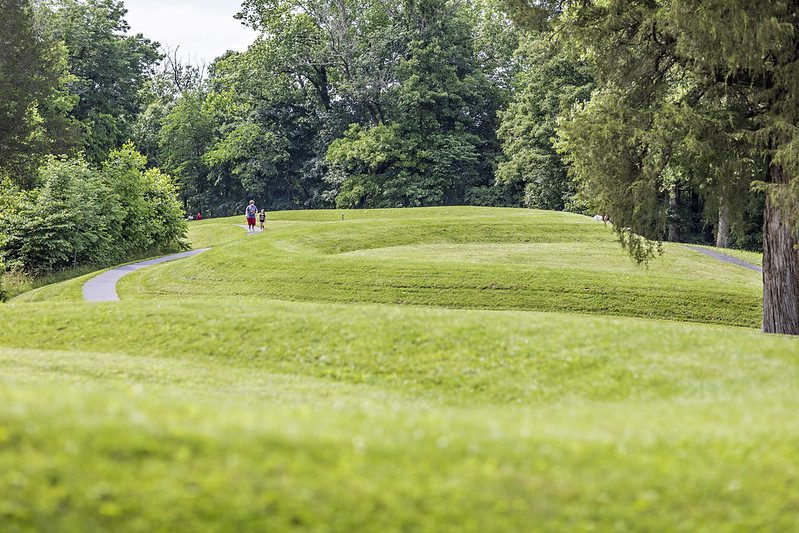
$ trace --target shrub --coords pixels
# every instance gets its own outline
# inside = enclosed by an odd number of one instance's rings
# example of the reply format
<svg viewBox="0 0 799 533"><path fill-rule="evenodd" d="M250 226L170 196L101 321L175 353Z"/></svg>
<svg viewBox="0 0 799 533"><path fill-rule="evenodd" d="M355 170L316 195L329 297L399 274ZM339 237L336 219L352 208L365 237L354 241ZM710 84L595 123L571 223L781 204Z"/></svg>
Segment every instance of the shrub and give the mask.
<svg viewBox="0 0 799 533"><path fill-rule="evenodd" d="M0 302L5 301L8 296L8 290L5 281L7 270L7 266L3 259L3 251L8 241L10 222L19 210L20 205L24 199L25 194L17 188L9 177L0 175Z"/></svg>
<svg viewBox="0 0 799 533"><path fill-rule="evenodd" d="M92 262L102 258L103 253L112 249L112 241L103 229L104 225L98 198L102 196L102 184L97 172L89 167L85 161L51 159L40 171L42 188L22 197L17 210L9 220L8 239L4 249L6 258L13 267L35 273L42 273L84 262Z"/></svg>
<svg viewBox="0 0 799 533"><path fill-rule="evenodd" d="M148 240L151 246L167 251L186 249L184 239L187 231L184 214L177 200L177 188L171 177L158 169L153 168L148 170L143 174L145 203L148 216L146 227L149 231Z"/></svg>
<svg viewBox="0 0 799 533"><path fill-rule="evenodd" d="M5 244L1 246L2 256L11 267L33 273L40 274L82 264L111 264L135 255L184 249L186 227L171 179L157 170L146 170L146 159L129 145L111 153L101 169L92 168L82 159L50 159L40 170L41 189L17 196L13 212L0 222L0 231L7 236Z"/></svg>
<svg viewBox="0 0 799 533"><path fill-rule="evenodd" d="M183 212L176 198L176 188L171 178L157 169L146 170L147 159L129 144L111 153L103 165L101 173L110 190L108 206L114 208L110 214L113 224L111 233L127 254L154 251L172 251L186 247L181 241L187 232Z"/></svg>

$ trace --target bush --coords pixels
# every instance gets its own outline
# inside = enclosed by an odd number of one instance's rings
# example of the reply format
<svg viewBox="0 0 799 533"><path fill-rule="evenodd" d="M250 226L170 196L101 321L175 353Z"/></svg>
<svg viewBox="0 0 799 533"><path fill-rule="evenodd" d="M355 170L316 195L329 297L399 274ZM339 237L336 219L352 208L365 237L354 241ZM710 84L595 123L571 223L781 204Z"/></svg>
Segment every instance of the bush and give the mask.
<svg viewBox="0 0 799 533"><path fill-rule="evenodd" d="M104 229L104 222L99 204L104 191L98 172L92 169L83 160L61 160L51 159L40 171L42 188L22 197L16 212L9 220L8 239L4 249L4 254L11 267L34 273L43 273L83 262L97 261L112 249L112 240Z"/></svg>
<svg viewBox="0 0 799 533"><path fill-rule="evenodd" d="M111 264L132 256L153 252L165 252L185 249L186 226L176 196L175 186L169 177L154 169L146 170L146 159L129 145L110 154L100 170L91 167L82 159L50 159L40 170L41 189L17 197L15 211L3 221L0 231L8 237L1 248L3 257L10 267L36 274L50 272L82 264Z"/></svg>
<svg viewBox="0 0 799 533"><path fill-rule="evenodd" d="M6 272L6 266L3 260L2 252L8 240L9 221L15 214L22 199L23 194L18 190L9 177L0 175L0 302L5 301L8 296L8 291L4 280Z"/></svg>
<svg viewBox="0 0 799 533"><path fill-rule="evenodd" d="M171 178L157 169L146 170L147 160L129 144L121 149L112 152L103 165L101 173L111 190L108 207L113 207L113 212L109 213L113 224L111 233L127 255L155 251L172 251L186 247L182 241L186 233L186 226L183 212L176 198L177 192Z"/></svg>

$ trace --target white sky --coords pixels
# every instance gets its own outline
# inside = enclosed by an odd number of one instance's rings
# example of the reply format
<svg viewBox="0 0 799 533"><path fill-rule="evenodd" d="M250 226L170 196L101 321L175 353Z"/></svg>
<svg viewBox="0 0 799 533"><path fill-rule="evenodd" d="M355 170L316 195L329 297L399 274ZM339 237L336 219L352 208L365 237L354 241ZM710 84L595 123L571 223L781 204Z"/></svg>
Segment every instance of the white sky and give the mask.
<svg viewBox="0 0 799 533"><path fill-rule="evenodd" d="M161 43L164 48L180 46L180 56L193 62L202 61L209 63L215 58L229 50L244 51L254 40L257 34L233 18L240 6L240 1L233 0L125 0L125 4L128 9L127 20L131 27L131 33L142 33L146 37Z"/></svg>

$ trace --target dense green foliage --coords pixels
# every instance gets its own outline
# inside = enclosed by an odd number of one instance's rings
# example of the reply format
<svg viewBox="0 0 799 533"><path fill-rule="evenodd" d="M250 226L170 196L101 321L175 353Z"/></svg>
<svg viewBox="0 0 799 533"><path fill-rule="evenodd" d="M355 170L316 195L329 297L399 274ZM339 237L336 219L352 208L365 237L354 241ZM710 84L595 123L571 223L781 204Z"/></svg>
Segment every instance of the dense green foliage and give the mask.
<svg viewBox="0 0 799 533"><path fill-rule="evenodd" d="M81 126L80 146L90 162L98 163L104 160L108 153L130 139L132 135L132 125L142 107L140 95L152 66L160 59L158 45L140 35L127 35L129 27L124 18L127 11L122 0L53 0L45 4L50 7L43 17L53 38L63 42L67 51L67 60L72 78L68 85L70 93L80 96L70 113Z"/></svg>
<svg viewBox="0 0 799 533"><path fill-rule="evenodd" d="M0 176L10 176L20 185L28 187L32 185L35 171L41 158L53 150L60 150L69 145L70 125L66 115L73 108L75 101L74 97L66 93L63 84L71 79L66 72L65 51L42 27L29 0L1 0L0 11L4 14L0 20L0 115Z"/></svg>
<svg viewBox="0 0 799 533"><path fill-rule="evenodd" d="M709 7L694 18L694 1L658 5L645 2L624 3L566 2L569 15L560 22L561 32L568 34L575 51L588 56L601 87L591 102L566 121L562 131L563 147L577 175L619 225L656 240L665 236L675 190L690 188L704 197L709 220L719 216L720 208L732 217L745 214L751 181L766 179L766 151L776 150L773 160L791 164L793 138L782 125L795 123L797 110L790 108L796 80L786 73L795 69L796 59L789 57L793 48L790 27L795 23L796 11L785 3Z"/></svg>
<svg viewBox="0 0 799 533"><path fill-rule="evenodd" d="M8 175L19 185L28 189L36 187L37 168L48 154L72 155L80 148L91 163L100 163L112 149L119 147L133 136L132 125L141 110L141 93L153 65L160 57L157 45L140 35L128 36L124 4L118 0L55 0L40 2L25 0L6 0L0 6L4 15L0 28L0 40L3 44L0 62L0 174Z"/></svg>
<svg viewBox="0 0 799 533"><path fill-rule="evenodd" d="M114 0L56 0L45 2L10 0L1 5L3 16L0 25L0 182L0 277L11 269L16 287L30 284L29 275L50 276L61 269L83 265L105 265L143 254L180 248L185 229L182 212L175 202L176 189L170 178L156 169L146 170L146 160L125 142L133 136L150 70L159 57L158 46L140 35L128 35L123 2Z"/></svg>
<svg viewBox="0 0 799 533"><path fill-rule="evenodd" d="M400 105L385 110L379 124L351 130L329 148L328 160L341 177L338 207L394 207L464 203L472 187L490 185L495 147L496 112L500 102L500 96L478 64L472 36L464 14L454 5L444 2L421 0L407 5L401 30L405 40L399 52L403 57L396 66L397 87L392 96Z"/></svg>
<svg viewBox="0 0 799 533"><path fill-rule="evenodd" d="M215 61L205 87L183 95L162 122L160 162L181 182L181 194L189 210L203 209L211 213L231 213L252 196L262 205L276 207L360 207L432 205L466 203L520 203L512 188L494 186L494 171L501 151L496 137L497 113L507 98L515 66L513 55L517 40L511 24L493 2L381 1L367 3L326 0L305 1L245 1L239 18L264 33L246 53L230 54Z"/></svg>
<svg viewBox="0 0 799 533"><path fill-rule="evenodd" d="M475 266L524 280L550 281L558 270L574 290L560 292L563 310L584 289L612 278L649 280L653 299L639 302L638 317L677 307L662 279L675 276L692 288L681 297L688 309L714 308L732 324L746 311L720 296L724 288L748 294L756 307L758 275L669 244L648 272L632 265L604 225L575 215L504 209L437 208L343 212L272 212L266 234L247 237L232 218L190 223L192 245L217 247L197 257L133 274L120 285L124 305L54 301L80 297L80 282L45 288L0 308L0 433L0 515L10 528L103 529L283 529L351 531L355 529L522 530L531 526L554 530L675 529L795 529L797 423L798 346L793 338L767 337L746 328L597 316L615 305L615 288L609 284L592 296L594 315L529 312L524 290L505 291L508 311L490 311L503 287L484 283L473 300L451 287L472 287ZM451 308L372 304L389 293L395 302L444 304ZM410 274L392 289L382 278L400 270ZM280 281L269 271L296 270L297 282ZM487 233L494 242L475 240Z"/></svg>
<svg viewBox="0 0 799 533"><path fill-rule="evenodd" d="M183 246L181 242L185 235L185 225L179 205L175 202L175 188L169 177L154 169L147 170L145 158L129 147L112 152L99 170L78 159L52 159L42 167L40 179L42 186L35 191L24 194L15 204L14 212L0 218L0 235L6 236L0 246L0 256L10 268L33 273L44 273L82 264L112 264L130 256L149 252L177 250Z"/></svg>
<svg viewBox="0 0 799 533"><path fill-rule="evenodd" d="M557 153L554 144L559 117L568 112L576 103L586 101L590 98L592 87L592 77L585 65L569 58L552 34L530 34L517 52L521 60L522 68L516 79L517 89L509 106L502 114L502 122L498 131L507 159L500 163L497 172L497 181L525 185L524 203L529 207L545 209L561 210L568 206L580 211L576 188L561 155Z"/></svg>
<svg viewBox="0 0 799 533"><path fill-rule="evenodd" d="M729 243L758 249L763 195L748 195L750 183L764 178L767 164L756 139L779 137L781 118L755 136L744 135L771 120L753 115L767 96L744 86L740 75L724 76L726 65L708 57L691 64L700 41L679 50L677 34L694 35L678 4L663 11L646 3L612 7L601 3L498 0L445 1L245 0L237 17L262 34L246 52L225 54L206 68L180 63L176 52L164 51L141 35L128 35L124 4L117 0L56 0L27 10L29 23L37 12L42 61L50 60L51 126L39 126L41 139L59 139L61 148L39 143L57 154L84 147L88 161L100 164L109 150L132 138L149 163L174 175L184 210L216 215L238 212L249 197L272 209L304 207L381 207L460 204L513 205L609 213L619 229L629 228L641 236L687 241ZM673 28L647 36L647 21L674 18ZM790 159L790 150L777 148L776 158ZM768 13L755 10L745 13L755 21ZM625 36L622 31L627 23L641 31ZM640 83L625 84L627 77L640 77ZM782 84L790 84L789 75L778 74Z"/></svg>

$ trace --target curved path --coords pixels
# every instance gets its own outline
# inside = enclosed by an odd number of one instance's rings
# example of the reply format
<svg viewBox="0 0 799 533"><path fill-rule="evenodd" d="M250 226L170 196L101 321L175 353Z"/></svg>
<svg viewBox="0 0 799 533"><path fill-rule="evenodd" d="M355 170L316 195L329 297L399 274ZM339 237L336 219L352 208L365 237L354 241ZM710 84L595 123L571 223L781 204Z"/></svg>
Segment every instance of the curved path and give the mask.
<svg viewBox="0 0 799 533"><path fill-rule="evenodd" d="M142 262L127 265L109 270L87 281L83 286L83 295L85 301L94 302L99 302L120 301L116 290L116 283L124 276L132 272L151 266L196 255L205 252L211 248L204 248L166 256Z"/></svg>
<svg viewBox="0 0 799 533"><path fill-rule="evenodd" d="M84 284L82 290L85 301L94 302L101 302L120 301L119 297L116 291L116 284L121 278L130 273L150 266L194 256L209 250L211 248L204 248L166 256L146 261L131 264L109 270L91 279ZM246 230L249 228L245 225L236 225ZM257 228L257 232L261 232L260 228Z"/></svg>
<svg viewBox="0 0 799 533"><path fill-rule="evenodd" d="M689 245L684 245L689 249L707 255L716 259L722 261L739 266L762 273L762 267L742 260L732 256L718 252L714 250L702 247Z"/></svg>

